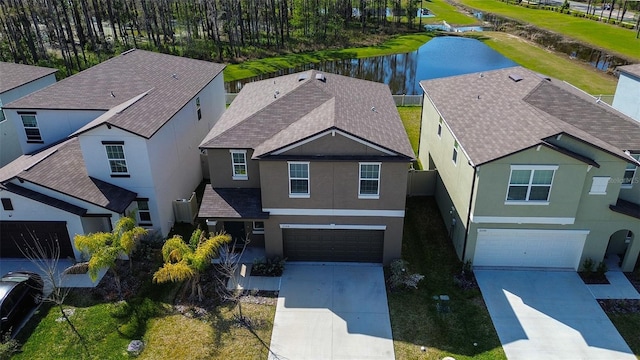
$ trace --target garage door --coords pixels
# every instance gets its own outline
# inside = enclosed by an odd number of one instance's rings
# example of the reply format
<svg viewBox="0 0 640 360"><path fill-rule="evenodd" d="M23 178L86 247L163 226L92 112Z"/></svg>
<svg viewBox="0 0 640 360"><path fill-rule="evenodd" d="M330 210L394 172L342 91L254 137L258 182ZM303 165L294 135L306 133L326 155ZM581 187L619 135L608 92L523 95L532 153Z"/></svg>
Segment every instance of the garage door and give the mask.
<svg viewBox="0 0 640 360"><path fill-rule="evenodd" d="M368 262L377 263L382 262L384 237L384 230L356 230L350 229L346 230L328 229L283 229L283 236L284 256L291 261L351 262Z"/></svg>
<svg viewBox="0 0 640 360"><path fill-rule="evenodd" d="M65 222L31 222L9 221L0 221L0 257L7 258L25 258L21 250L33 245L34 238L44 245L44 249L49 249L51 245L55 245L56 239L59 245L61 258L74 257L73 251Z"/></svg>
<svg viewBox="0 0 640 360"><path fill-rule="evenodd" d="M574 230L525 230L503 229L479 229L473 262L473 266L512 267L557 268L567 268L578 269L586 238L590 231Z"/></svg>

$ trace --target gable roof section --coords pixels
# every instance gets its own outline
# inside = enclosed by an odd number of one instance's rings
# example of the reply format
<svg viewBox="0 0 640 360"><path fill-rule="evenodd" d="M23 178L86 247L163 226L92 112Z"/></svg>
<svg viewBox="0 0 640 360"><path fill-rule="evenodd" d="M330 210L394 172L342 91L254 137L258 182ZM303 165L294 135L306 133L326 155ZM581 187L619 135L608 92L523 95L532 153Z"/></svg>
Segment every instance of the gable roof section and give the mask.
<svg viewBox="0 0 640 360"><path fill-rule="evenodd" d="M136 193L92 177L88 176L78 139L74 138L33 155L23 156L10 163L7 171L3 167L0 179L7 190L10 186L7 182L17 177L20 181L26 181L87 202L117 213L123 213L136 197Z"/></svg>
<svg viewBox="0 0 640 360"><path fill-rule="evenodd" d="M421 81L421 86L451 130L459 143L474 165L480 165L539 144L543 144L544 140L564 133L630 162L634 161L623 151L636 149L640 144L640 124L570 85L554 79L550 80L522 67L513 67L487 72ZM522 79L518 81L510 80L510 75ZM620 131L626 132L621 136Z"/></svg>
<svg viewBox="0 0 640 360"><path fill-rule="evenodd" d="M109 110L127 103L145 93L146 95L103 121L148 139L167 122L222 71L226 65L140 50L131 50L63 80L53 85L12 102L4 107L19 109Z"/></svg>
<svg viewBox="0 0 640 360"><path fill-rule="evenodd" d="M83 216L86 214L87 210L78 206L69 203L37 192L20 186L12 183L7 183L3 185L8 191L16 194L33 200L65 211L79 216Z"/></svg>
<svg viewBox="0 0 640 360"><path fill-rule="evenodd" d="M254 157L264 157L275 151L304 140L321 132L331 129L337 129L412 160L414 155L390 92L388 85L312 70L267 80L246 84L234 101L200 145L203 148L255 148ZM325 81L317 80L315 75L324 75Z"/></svg>
<svg viewBox="0 0 640 360"><path fill-rule="evenodd" d="M4 62L0 62L0 94L1 94L49 75L57 72L57 69L20 64Z"/></svg>

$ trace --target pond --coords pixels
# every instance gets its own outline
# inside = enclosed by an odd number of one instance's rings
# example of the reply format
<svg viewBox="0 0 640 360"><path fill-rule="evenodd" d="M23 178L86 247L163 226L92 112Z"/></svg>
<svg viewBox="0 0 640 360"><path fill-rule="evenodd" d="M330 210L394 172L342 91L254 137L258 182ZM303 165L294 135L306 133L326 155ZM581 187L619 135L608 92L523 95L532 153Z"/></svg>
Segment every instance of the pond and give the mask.
<svg viewBox="0 0 640 360"><path fill-rule="evenodd" d="M360 59L348 59L316 63L251 78L230 82L225 84L227 92L232 93L239 92L244 83L311 69L319 70L388 84L393 94L420 95L422 91L419 86L419 81L436 78L497 69L519 65L500 54L478 40L451 36L444 36L432 39L414 52Z"/></svg>

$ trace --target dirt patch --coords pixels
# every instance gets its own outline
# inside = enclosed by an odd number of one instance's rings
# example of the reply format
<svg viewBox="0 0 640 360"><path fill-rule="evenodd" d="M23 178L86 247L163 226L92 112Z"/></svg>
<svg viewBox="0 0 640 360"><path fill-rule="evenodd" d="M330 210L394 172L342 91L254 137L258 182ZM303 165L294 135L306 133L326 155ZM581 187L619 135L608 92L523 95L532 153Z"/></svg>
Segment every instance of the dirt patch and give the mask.
<svg viewBox="0 0 640 360"><path fill-rule="evenodd" d="M630 300L626 299L622 300L616 299L607 299L603 300L598 300L598 302L605 312L611 314L619 314L640 313L640 300Z"/></svg>

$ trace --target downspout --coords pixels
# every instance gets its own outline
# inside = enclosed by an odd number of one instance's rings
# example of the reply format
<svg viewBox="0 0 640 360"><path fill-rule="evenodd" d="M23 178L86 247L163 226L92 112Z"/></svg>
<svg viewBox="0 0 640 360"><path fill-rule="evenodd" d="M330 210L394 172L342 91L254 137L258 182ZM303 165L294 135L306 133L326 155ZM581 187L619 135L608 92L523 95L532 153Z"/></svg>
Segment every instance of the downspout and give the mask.
<svg viewBox="0 0 640 360"><path fill-rule="evenodd" d="M471 216L472 206L474 195L474 191L478 168L477 166L474 166L474 170L472 182L471 191L468 209L467 222L467 228L465 234L463 245L462 262L465 263L466 250L471 220Z"/></svg>

